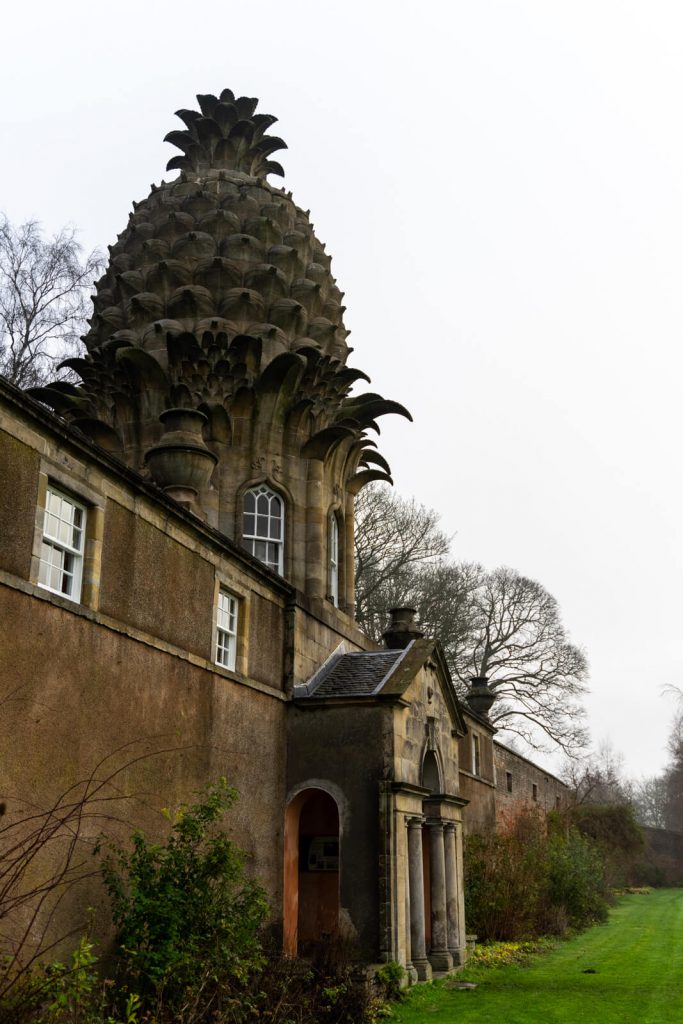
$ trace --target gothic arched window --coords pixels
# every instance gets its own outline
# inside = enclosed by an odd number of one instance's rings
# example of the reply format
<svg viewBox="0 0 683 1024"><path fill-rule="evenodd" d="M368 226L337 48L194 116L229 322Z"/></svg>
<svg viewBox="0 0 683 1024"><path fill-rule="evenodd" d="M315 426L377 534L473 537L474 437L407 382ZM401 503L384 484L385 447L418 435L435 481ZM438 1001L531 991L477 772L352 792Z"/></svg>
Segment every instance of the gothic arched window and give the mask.
<svg viewBox="0 0 683 1024"><path fill-rule="evenodd" d="M247 550L271 569L282 575L284 567L284 500L264 483L245 492L243 506L243 544Z"/></svg>
<svg viewBox="0 0 683 1024"><path fill-rule="evenodd" d="M329 537L329 595L335 607L339 607L339 527L336 515L332 513L328 517Z"/></svg>

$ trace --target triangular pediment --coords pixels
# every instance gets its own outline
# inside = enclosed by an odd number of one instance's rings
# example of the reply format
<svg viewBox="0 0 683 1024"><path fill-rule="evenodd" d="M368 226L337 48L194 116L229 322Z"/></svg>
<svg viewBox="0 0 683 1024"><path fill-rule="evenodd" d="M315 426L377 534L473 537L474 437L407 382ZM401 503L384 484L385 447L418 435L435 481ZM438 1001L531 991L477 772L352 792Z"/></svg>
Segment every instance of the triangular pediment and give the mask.
<svg viewBox="0 0 683 1024"><path fill-rule="evenodd" d="M383 683L378 695L385 699L393 697L405 700L410 698L409 690L421 669L428 668L432 670L432 677L442 696L450 716L452 730L455 735L466 735L467 728L442 648L437 640L424 638L412 641L404 651L404 656L398 661L394 670Z"/></svg>

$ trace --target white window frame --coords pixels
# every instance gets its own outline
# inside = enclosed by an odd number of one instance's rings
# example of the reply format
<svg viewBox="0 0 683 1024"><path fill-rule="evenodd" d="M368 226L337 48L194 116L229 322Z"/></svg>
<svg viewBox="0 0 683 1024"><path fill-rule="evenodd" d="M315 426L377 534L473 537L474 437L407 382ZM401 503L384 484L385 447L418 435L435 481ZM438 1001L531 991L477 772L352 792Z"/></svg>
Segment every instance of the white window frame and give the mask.
<svg viewBox="0 0 683 1024"><path fill-rule="evenodd" d="M222 667L232 671L236 669L237 639L239 608L239 599L227 590L221 587L218 592L216 608L216 631L215 662Z"/></svg>
<svg viewBox="0 0 683 1024"><path fill-rule="evenodd" d="M280 575L284 575L284 551L285 505L283 497L265 484L261 484L246 491L242 503L242 539L244 547L255 557ZM248 508L249 500L253 501L253 511Z"/></svg>
<svg viewBox="0 0 683 1024"><path fill-rule="evenodd" d="M478 734L474 733L472 735L472 774L476 776L481 776L481 749L480 738Z"/></svg>
<svg viewBox="0 0 683 1024"><path fill-rule="evenodd" d="M41 541L38 584L41 588L78 603L81 601L86 532L87 510L85 505L49 482L46 492ZM55 586L55 575L59 573L59 581Z"/></svg>
<svg viewBox="0 0 683 1024"><path fill-rule="evenodd" d="M329 595L333 605L339 608L339 524L336 516L333 511L329 516L328 522L329 542Z"/></svg>

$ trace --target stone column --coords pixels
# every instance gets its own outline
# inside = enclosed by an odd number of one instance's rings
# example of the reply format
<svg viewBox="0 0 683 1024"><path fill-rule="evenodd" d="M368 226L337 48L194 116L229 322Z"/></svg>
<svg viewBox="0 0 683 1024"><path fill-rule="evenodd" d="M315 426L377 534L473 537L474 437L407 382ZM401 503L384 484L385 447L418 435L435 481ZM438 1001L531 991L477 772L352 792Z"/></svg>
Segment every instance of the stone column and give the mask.
<svg viewBox="0 0 683 1024"><path fill-rule="evenodd" d="M462 962L466 959L467 952L466 947L466 927L464 893L464 862L463 839L463 827L461 822L456 825L456 876L459 882L457 893L458 920L460 924L460 936L462 955Z"/></svg>
<svg viewBox="0 0 683 1024"><path fill-rule="evenodd" d="M455 966L464 963L465 957L465 939L462 929L462 923L459 912L459 892L462 887L462 879L458 877L456 838L456 827L454 823L450 822L445 825L444 835L445 843L446 901L448 948Z"/></svg>
<svg viewBox="0 0 683 1024"><path fill-rule="evenodd" d="M354 615L355 603L355 504L354 495L347 493L345 503L344 527L343 536L340 540L343 546L339 557L343 560L343 575L342 580L343 592L340 588L340 602L342 609L352 616Z"/></svg>
<svg viewBox="0 0 683 1024"><path fill-rule="evenodd" d="M420 818L411 818L408 823L409 886L410 890L410 930L411 960L420 981L430 981L432 974L431 965L426 955L425 932L424 883L422 852L422 823Z"/></svg>
<svg viewBox="0 0 683 1024"><path fill-rule="evenodd" d="M418 979L417 974L412 962L411 937L411 912L410 889L410 879L408 845L408 819L405 820L406 832L405 839L406 843L405 872L405 956L406 960L405 967L407 973L411 984L415 983Z"/></svg>
<svg viewBox="0 0 683 1024"><path fill-rule="evenodd" d="M429 958L433 969L437 971L449 971L453 965L452 957L448 949L447 920L447 896L444 839L444 826L442 821L430 822L430 865L431 887L431 950Z"/></svg>
<svg viewBox="0 0 683 1024"><path fill-rule="evenodd" d="M326 575L328 568L326 553L325 518L323 514L323 465L320 460L310 459L308 469L306 522L306 546L305 591L308 596L314 599L322 600L326 590Z"/></svg>

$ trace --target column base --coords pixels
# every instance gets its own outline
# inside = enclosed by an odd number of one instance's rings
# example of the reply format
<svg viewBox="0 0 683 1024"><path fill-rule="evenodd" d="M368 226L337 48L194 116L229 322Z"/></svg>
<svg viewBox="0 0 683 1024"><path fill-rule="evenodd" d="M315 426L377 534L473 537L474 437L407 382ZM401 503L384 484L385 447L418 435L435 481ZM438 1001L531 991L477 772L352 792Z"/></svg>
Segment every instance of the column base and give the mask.
<svg viewBox="0 0 683 1024"><path fill-rule="evenodd" d="M413 966L417 974L417 979L420 981L432 981L432 966L428 959L413 959Z"/></svg>
<svg viewBox="0 0 683 1024"><path fill-rule="evenodd" d="M429 956L429 960L431 964L433 971L440 972L447 972L451 970L453 966L453 960L450 952L446 950L440 951L432 951Z"/></svg>
<svg viewBox="0 0 683 1024"><path fill-rule="evenodd" d="M455 966L460 966L465 964L467 960L467 951L465 947L459 948L450 947L449 951L452 957L454 967Z"/></svg>
<svg viewBox="0 0 683 1024"><path fill-rule="evenodd" d="M415 968L412 963L408 963L405 967L407 978L407 983L409 987L417 983L418 979L418 974Z"/></svg>

